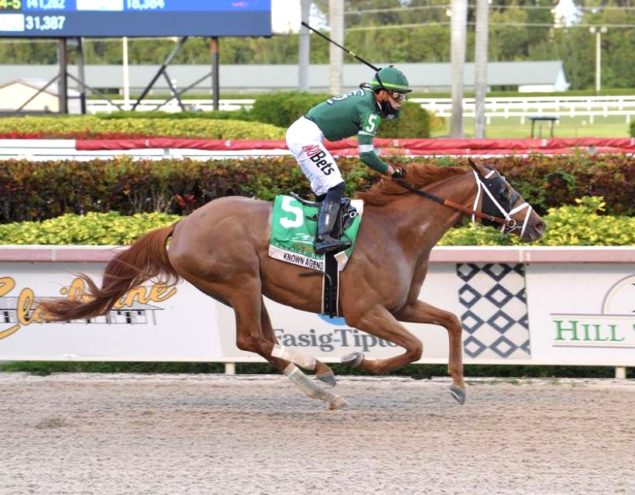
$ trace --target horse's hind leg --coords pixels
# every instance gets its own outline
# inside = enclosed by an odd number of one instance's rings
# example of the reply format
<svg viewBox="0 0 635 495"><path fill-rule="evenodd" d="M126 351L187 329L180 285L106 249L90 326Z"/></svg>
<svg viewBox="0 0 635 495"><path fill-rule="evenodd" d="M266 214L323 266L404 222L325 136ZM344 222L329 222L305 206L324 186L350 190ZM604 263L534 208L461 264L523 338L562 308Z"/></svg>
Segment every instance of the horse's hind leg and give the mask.
<svg viewBox="0 0 635 495"><path fill-rule="evenodd" d="M261 321L262 333L265 338L275 343L272 352L273 356L283 359L283 368L278 368L282 373L290 361L299 366L315 373L315 377L330 386L336 386L336 381L335 376L330 367L313 357L294 350L289 350L279 345L275 336L273 330L269 315L262 299L261 300Z"/></svg>
<svg viewBox="0 0 635 495"><path fill-rule="evenodd" d="M281 371L310 398L322 400L326 402L331 410L339 409L346 405L346 401L337 395L325 390L307 376L291 362L272 355L275 343L275 339L269 318L260 293L260 284L258 279L239 285L240 289L230 297L229 301L235 312L236 318L236 325L237 345L240 349L257 353L263 357ZM266 338L264 331L268 334Z"/></svg>
<svg viewBox="0 0 635 495"><path fill-rule="evenodd" d="M396 315L400 321L441 325L448 331L449 341L449 358L448 371L453 380L453 385L450 390L453 396L459 403L463 404L466 399L465 385L463 373L462 350L462 327L457 317L453 314L449 312L435 307L419 300L417 300L400 310Z"/></svg>

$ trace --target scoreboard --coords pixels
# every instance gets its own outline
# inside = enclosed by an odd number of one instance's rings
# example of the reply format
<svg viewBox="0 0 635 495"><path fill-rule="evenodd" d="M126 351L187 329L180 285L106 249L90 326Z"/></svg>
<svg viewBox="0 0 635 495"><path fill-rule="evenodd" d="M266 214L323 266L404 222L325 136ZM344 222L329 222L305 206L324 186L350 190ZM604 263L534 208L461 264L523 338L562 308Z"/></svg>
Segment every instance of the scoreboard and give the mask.
<svg viewBox="0 0 635 495"><path fill-rule="evenodd" d="M14 37L31 38L35 37L58 38L70 37L175 36L271 36L271 0L0 0L0 37Z"/></svg>

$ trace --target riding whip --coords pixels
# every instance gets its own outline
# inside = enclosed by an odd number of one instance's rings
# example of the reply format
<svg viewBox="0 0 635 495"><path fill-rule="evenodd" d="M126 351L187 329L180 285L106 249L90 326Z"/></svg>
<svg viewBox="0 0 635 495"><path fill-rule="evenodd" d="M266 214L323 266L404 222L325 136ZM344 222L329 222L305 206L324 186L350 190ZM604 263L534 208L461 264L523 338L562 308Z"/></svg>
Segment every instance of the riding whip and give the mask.
<svg viewBox="0 0 635 495"><path fill-rule="evenodd" d="M318 31L312 27L306 22L302 21L301 24L320 36L321 37L331 43L335 45L341 49L346 53L354 57L354 58L368 66L377 72L381 69L363 59L353 52L338 43L327 36Z"/></svg>

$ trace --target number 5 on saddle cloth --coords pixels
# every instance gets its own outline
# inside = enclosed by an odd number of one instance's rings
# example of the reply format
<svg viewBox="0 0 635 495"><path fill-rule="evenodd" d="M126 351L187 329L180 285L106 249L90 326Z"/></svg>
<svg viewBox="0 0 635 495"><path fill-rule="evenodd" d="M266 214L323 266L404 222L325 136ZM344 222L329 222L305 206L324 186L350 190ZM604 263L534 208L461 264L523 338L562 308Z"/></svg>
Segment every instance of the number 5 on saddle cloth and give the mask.
<svg viewBox="0 0 635 495"><path fill-rule="evenodd" d="M331 316L338 316L339 282L339 272L343 271L354 249L363 211L363 201L343 198L338 219L333 235L338 235L342 232L342 237L350 241L352 247L337 253L315 254L314 244L317 233L317 221L320 204L307 201L295 196L280 195L275 198L272 212L271 235L269 247L269 257L314 270L323 274L323 286L322 313Z"/></svg>

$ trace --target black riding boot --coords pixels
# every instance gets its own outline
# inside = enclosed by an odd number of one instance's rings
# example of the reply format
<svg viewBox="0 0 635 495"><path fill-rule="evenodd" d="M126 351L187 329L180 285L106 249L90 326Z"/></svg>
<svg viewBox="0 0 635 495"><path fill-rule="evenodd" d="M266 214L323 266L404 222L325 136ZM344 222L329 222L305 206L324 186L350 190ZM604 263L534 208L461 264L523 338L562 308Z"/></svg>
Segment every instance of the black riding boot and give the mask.
<svg viewBox="0 0 635 495"><path fill-rule="evenodd" d="M351 246L350 242L346 239L342 240L332 237L332 231L335 226L340 206L340 202L344 189L344 183L330 189L327 194L322 204L318 218L317 235L317 239L315 245L315 253L320 254L329 252L345 250Z"/></svg>

